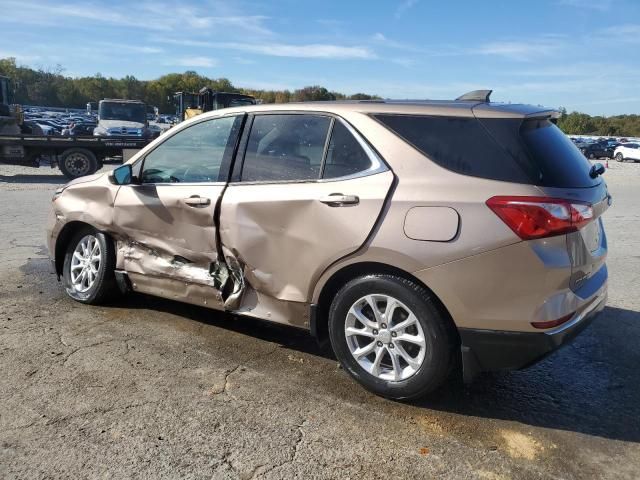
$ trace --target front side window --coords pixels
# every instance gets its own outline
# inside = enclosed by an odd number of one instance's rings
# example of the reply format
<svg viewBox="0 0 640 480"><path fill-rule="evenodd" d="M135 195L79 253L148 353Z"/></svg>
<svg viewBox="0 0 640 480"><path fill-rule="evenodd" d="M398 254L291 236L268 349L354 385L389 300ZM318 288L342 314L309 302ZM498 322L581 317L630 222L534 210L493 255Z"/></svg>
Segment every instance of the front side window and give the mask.
<svg viewBox="0 0 640 480"><path fill-rule="evenodd" d="M301 181L319 179L326 141L331 121L330 117L318 115L296 114L271 114L256 116L253 122L247 145L241 177L243 182L262 181Z"/></svg>
<svg viewBox="0 0 640 480"><path fill-rule="evenodd" d="M204 121L193 125L173 135L147 155L144 161L141 177L142 183L176 183L211 182L226 181L226 169L220 166L228 164L239 131L241 120L241 116L230 116Z"/></svg>

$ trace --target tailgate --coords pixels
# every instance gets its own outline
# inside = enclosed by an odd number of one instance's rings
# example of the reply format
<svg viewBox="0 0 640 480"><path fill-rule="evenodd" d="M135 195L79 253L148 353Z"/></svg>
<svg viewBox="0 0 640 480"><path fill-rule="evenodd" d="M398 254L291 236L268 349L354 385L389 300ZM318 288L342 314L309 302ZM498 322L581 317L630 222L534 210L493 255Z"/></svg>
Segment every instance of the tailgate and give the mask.
<svg viewBox="0 0 640 480"><path fill-rule="evenodd" d="M609 207L611 200L606 188L605 182L595 187L584 189L573 189L571 198L579 197L579 200L591 203L593 208L594 219L578 231L567 235L567 245L571 261L572 271L570 282L571 289L575 291L585 288L588 282L605 264L607 249L607 242L602 220L602 215Z"/></svg>

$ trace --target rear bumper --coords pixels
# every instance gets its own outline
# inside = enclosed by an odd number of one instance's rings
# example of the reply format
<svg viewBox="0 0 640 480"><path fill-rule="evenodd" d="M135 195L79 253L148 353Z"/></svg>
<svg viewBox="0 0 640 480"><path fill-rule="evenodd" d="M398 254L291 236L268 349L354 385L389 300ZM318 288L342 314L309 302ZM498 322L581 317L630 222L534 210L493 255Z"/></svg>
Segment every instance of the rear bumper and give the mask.
<svg viewBox="0 0 640 480"><path fill-rule="evenodd" d="M466 382L473 379L477 373L484 371L507 370L515 370L525 368L539 361L560 347L568 343L590 324L593 320L604 308L607 298L607 292L605 286L582 311L578 312L572 320L552 330L545 332L523 332L488 330L465 328L459 328L461 343L464 378Z"/></svg>

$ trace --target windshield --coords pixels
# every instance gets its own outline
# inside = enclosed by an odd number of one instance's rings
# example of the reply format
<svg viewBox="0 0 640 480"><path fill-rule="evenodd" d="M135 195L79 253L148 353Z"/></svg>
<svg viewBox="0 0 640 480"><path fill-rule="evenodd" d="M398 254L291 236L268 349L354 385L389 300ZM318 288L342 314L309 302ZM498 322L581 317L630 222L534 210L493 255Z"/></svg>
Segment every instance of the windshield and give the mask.
<svg viewBox="0 0 640 480"><path fill-rule="evenodd" d="M232 98L228 103L229 108L230 107L239 106L251 105L255 104L255 100L250 98Z"/></svg>
<svg viewBox="0 0 640 480"><path fill-rule="evenodd" d="M119 120L142 123L146 123L146 104L138 103L103 102L99 104L99 116L100 120Z"/></svg>

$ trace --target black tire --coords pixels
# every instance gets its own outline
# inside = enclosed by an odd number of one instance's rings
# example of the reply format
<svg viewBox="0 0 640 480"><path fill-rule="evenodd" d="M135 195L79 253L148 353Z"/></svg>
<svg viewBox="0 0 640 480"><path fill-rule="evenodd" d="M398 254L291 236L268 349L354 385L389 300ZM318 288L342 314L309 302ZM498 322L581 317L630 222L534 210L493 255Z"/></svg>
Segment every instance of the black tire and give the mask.
<svg viewBox="0 0 640 480"><path fill-rule="evenodd" d="M591 153L589 155L589 159L593 159L592 160L596 158L595 154Z"/></svg>
<svg viewBox="0 0 640 480"><path fill-rule="evenodd" d="M70 179L74 179L79 177L93 174L97 171L99 165L95 155L89 150L81 148L72 148L64 151L60 158L59 167L63 174Z"/></svg>
<svg viewBox="0 0 640 480"><path fill-rule="evenodd" d="M456 363L455 358L457 336L453 327L430 292L418 284L401 277L383 274L375 274L357 278L347 283L334 298L329 311L329 334L333 350L345 370L368 390L383 397L399 400L410 400L422 397L441 386ZM352 355L346 340L345 325L349 309L361 298L370 294L388 295L400 301L412 311L418 320L424 333L426 348L424 360L412 376L400 381L385 380L373 375L363 368Z"/></svg>
<svg viewBox="0 0 640 480"><path fill-rule="evenodd" d="M623 154L621 153L619 153L615 155L615 160L618 162L623 162L624 160Z"/></svg>
<svg viewBox="0 0 640 480"><path fill-rule="evenodd" d="M107 300L117 295L119 291L116 282L114 273L116 260L115 249L112 241L104 234L90 227L82 229L75 233L66 247L62 275L63 285L68 295L73 299L79 302L92 305L104 303ZM71 267L73 254L80 241L88 235L91 235L96 238L100 248L100 262L97 275L94 282L88 290L84 292L80 292L73 286L71 278Z"/></svg>

